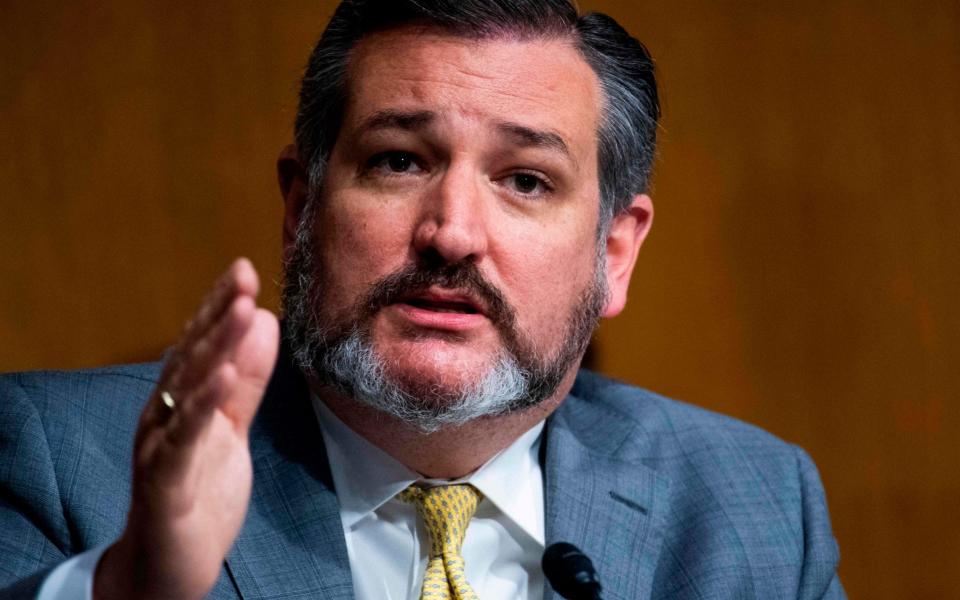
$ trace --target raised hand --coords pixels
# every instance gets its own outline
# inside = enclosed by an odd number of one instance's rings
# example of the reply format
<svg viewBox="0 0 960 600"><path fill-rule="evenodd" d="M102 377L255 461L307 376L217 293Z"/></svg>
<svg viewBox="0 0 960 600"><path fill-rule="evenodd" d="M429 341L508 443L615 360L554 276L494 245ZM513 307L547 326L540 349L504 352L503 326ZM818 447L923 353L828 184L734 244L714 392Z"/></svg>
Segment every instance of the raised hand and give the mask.
<svg viewBox="0 0 960 600"><path fill-rule="evenodd" d="M248 429L262 398L277 356L279 329L275 315L255 305L260 282L250 261L238 258L218 282L186 329L167 364L156 389L141 416L134 447L132 503L123 535L102 557L94 579L95 600L164 598L182 600L203 597L214 585L223 561L237 535L245 517L252 486L252 471L248 443Z"/></svg>

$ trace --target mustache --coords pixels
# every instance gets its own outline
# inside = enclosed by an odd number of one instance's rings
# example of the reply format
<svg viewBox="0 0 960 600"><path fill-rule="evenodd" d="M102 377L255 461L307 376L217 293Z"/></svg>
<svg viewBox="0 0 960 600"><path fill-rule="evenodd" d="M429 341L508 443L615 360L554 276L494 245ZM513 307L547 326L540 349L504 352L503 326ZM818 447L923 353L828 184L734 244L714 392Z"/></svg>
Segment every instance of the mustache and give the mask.
<svg viewBox="0 0 960 600"><path fill-rule="evenodd" d="M362 319L368 319L385 306L399 302L413 295L423 293L433 286L455 290L468 295L480 305L486 317L504 334L513 337L515 331L516 313L499 290L484 277L477 266L472 262L443 263L420 261L406 266L386 276L374 284L360 302L359 311Z"/></svg>

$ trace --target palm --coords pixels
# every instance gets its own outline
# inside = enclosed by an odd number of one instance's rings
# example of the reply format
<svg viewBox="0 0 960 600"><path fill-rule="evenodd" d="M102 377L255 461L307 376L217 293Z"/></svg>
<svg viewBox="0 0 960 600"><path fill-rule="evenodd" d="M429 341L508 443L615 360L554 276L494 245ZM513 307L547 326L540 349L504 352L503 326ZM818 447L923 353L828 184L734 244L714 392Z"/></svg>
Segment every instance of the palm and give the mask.
<svg viewBox="0 0 960 600"><path fill-rule="evenodd" d="M136 573L135 590L139 596L162 598L198 598L204 596L216 580L221 565L244 520L252 485L252 472L247 433L263 395L276 358L279 330L276 318L266 310L257 309L253 301L258 286L255 272L247 261L237 261L209 298L185 333L141 419L134 450L133 500L124 536L105 557L107 577L131 568ZM167 391L177 402L173 411L160 401L160 392ZM107 585L102 585L96 596L108 597Z"/></svg>

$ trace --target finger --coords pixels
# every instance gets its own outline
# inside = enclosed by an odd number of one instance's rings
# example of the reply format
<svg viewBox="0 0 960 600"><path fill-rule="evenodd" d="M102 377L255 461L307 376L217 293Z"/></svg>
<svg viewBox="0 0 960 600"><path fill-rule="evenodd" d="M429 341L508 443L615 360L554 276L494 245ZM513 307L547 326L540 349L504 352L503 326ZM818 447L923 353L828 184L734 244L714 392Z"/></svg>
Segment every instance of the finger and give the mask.
<svg viewBox="0 0 960 600"><path fill-rule="evenodd" d="M187 324L180 338L167 359L161 377L161 382L175 376L181 367L184 353L214 325L236 297L243 295L255 298L259 291L259 279L253 266L248 259L242 257L235 260L216 282L212 290L208 293L194 317Z"/></svg>
<svg viewBox="0 0 960 600"><path fill-rule="evenodd" d="M170 420L170 409L163 401L162 395L165 391L174 398L180 408L184 408L190 403L191 393L195 387L201 385L220 364L232 358L237 346L252 323L256 307L250 297L240 297L235 299L218 324L208 332L208 337L195 342L193 348L183 350L175 366L169 369L161 378L151 400L145 408L140 420L140 429L146 429L166 426Z"/></svg>
<svg viewBox="0 0 960 600"><path fill-rule="evenodd" d="M193 392L184 398L183 406L177 408L169 424L165 429L166 440L175 453L185 457L189 456L191 446L198 438L209 422L218 406L234 392L238 381L236 368L231 362L225 362L212 371L203 383Z"/></svg>
<svg viewBox="0 0 960 600"><path fill-rule="evenodd" d="M213 289L207 294L194 318L189 322L181 339L180 347L189 347L195 340L204 336L207 332L221 317L236 297L241 296L256 297L259 291L259 279L253 266L248 259L242 257L235 260L227 270L216 282Z"/></svg>
<svg viewBox="0 0 960 600"><path fill-rule="evenodd" d="M174 390L187 390L205 379L210 372L223 362L232 359L240 342L253 323L256 306L253 300L247 296L236 297L217 322L208 329L205 336L197 340L189 347L183 349L178 367L171 375L169 386Z"/></svg>
<svg viewBox="0 0 960 600"><path fill-rule="evenodd" d="M166 482L180 483L198 448L197 442L213 417L217 402L229 395L236 382L236 370L229 362L213 372L206 382L189 395L177 400L176 408L168 410L162 427L143 427L138 433L139 440L135 454L135 468L152 486Z"/></svg>
<svg viewBox="0 0 960 600"><path fill-rule="evenodd" d="M251 297L244 295L235 298L217 322L208 330L205 337L194 341L191 346L177 349L165 366L153 398L146 406L140 420L140 427L154 427L167 422L169 418L169 409L160 400L159 394L165 391L179 398L187 397L191 387L200 384L219 363L229 359L252 321L256 307Z"/></svg>
<svg viewBox="0 0 960 600"><path fill-rule="evenodd" d="M245 435L258 408L274 366L279 342L279 325L275 316L267 310L253 308L250 325L238 340L231 339L228 344L236 347L233 358L224 353L220 362L211 368L196 386L176 388L181 392L171 393L177 406L172 412L161 399L162 388L158 388L144 416L138 433L138 439L150 437L152 433L169 429L175 431L182 427L185 420L188 424L184 431L166 440L171 443L193 439L192 424L201 428L206 422L203 414L219 407L233 424L237 434ZM157 442L137 442L147 454ZM228 370L226 384L222 378L224 367ZM220 393L221 397L211 396Z"/></svg>

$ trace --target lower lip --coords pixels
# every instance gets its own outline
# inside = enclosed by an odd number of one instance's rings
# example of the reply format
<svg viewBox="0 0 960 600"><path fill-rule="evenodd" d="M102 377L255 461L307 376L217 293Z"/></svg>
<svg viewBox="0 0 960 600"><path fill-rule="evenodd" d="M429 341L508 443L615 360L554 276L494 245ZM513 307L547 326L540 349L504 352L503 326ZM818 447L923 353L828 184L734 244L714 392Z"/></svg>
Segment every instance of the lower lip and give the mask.
<svg viewBox="0 0 960 600"><path fill-rule="evenodd" d="M393 305L407 321L421 327L440 330L455 331L465 331L476 327L482 323L486 318L482 313L441 312L422 308L407 304L400 303Z"/></svg>

